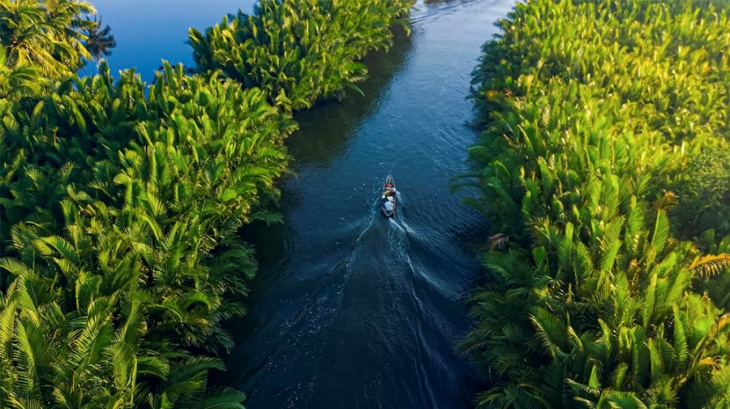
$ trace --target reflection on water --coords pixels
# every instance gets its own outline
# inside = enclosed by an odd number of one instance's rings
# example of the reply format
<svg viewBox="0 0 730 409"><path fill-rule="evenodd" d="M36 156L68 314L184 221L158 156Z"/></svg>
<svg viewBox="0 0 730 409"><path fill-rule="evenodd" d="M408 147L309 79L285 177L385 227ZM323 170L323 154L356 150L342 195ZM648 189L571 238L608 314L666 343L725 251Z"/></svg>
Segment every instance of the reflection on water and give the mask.
<svg viewBox="0 0 730 409"><path fill-rule="evenodd" d="M93 5L102 16L104 25L109 25L117 43L108 59L111 73L115 75L119 70L134 68L141 74L144 81L151 81L154 77L154 72L161 64L161 60L165 59L175 64L180 62L190 67L193 63L191 47L186 44L189 28L194 27L201 31L208 27L221 21L224 16L240 9L251 14L255 0L178 0L174 1L158 0L86 0ZM90 62L81 74L92 75L96 73L95 63Z"/></svg>
<svg viewBox="0 0 730 409"><path fill-rule="evenodd" d="M297 113L294 118L300 125L300 130L290 137L287 143L291 154L295 159L294 167L295 171L303 165L314 163L324 166L328 165L334 157L342 152L363 121L376 110L393 77L403 65L404 59L411 47L411 38L407 36L402 28L396 27L394 31L394 44L388 53L381 51L369 54L362 62L368 66L368 78L366 82L357 84L362 89L364 96L350 90L341 102L333 101L325 103L312 110Z"/></svg>

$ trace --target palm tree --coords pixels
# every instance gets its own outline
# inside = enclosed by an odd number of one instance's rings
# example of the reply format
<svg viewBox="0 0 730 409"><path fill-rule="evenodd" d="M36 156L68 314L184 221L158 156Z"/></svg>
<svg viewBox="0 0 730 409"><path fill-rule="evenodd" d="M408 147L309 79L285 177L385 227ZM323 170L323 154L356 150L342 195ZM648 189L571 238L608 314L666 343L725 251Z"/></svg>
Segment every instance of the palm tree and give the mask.
<svg viewBox="0 0 730 409"><path fill-rule="evenodd" d="M10 68L5 48L0 46L0 99L6 99L10 97L14 97L13 99L26 96L39 95L44 86L48 84L47 80L36 65L27 65L18 67Z"/></svg>
<svg viewBox="0 0 730 409"><path fill-rule="evenodd" d="M116 42L113 35L110 34L111 29L109 25L103 26L102 18L100 15L97 23L97 16L94 14L94 24L85 29L84 32L86 39L84 43L89 52L97 62L103 56L110 56L112 48L116 47Z"/></svg>
<svg viewBox="0 0 730 409"><path fill-rule="evenodd" d="M370 1L354 7L344 1L338 28L370 25L377 38L371 40L350 30L351 44L331 55L348 59L331 63L321 60L308 66L298 63L294 43L273 41L251 33L248 46L260 41L264 56L253 58L266 89L241 89L241 85L212 72L205 76L187 77L183 67L165 63L149 88L131 69L114 81L104 60L100 62L98 76L74 79L71 75L84 60L106 55L114 40L100 20L81 18L94 11L88 4L71 0L0 0L0 58L0 92L12 97L22 92L34 97L0 102L0 252L0 402L12 408L35 407L242 408L243 393L227 389L206 390L209 371L224 369L217 354L232 347L232 339L221 322L245 312L239 299L248 292L248 283L257 269L251 248L232 238L243 224L267 216L261 201L279 198L276 180L287 172L288 157L283 141L297 127L290 115L269 104L272 100L285 109L336 93L343 81L357 81L364 68L351 62L372 47L386 47L390 35L386 25L376 24L367 14ZM277 5L257 22L282 38L289 32L275 28L286 17L297 17L297 10ZM55 83L52 95L35 95L32 80L38 71ZM325 31L330 14L301 10ZM281 54L285 54L276 77L264 67ZM372 3L372 9L392 20L393 7ZM306 73L308 67L319 70L295 84L286 77ZM323 45L332 45L341 33L332 30ZM324 82L309 83L324 71ZM318 39L311 31L304 42Z"/></svg>
<svg viewBox="0 0 730 409"><path fill-rule="evenodd" d="M82 17L96 12L90 4L73 0L53 0L42 2L35 0L0 0L0 43L6 50L7 65L12 68L36 63L46 75L54 79L70 75L83 66L83 59L90 59L91 55L82 43L83 30L95 23Z"/></svg>

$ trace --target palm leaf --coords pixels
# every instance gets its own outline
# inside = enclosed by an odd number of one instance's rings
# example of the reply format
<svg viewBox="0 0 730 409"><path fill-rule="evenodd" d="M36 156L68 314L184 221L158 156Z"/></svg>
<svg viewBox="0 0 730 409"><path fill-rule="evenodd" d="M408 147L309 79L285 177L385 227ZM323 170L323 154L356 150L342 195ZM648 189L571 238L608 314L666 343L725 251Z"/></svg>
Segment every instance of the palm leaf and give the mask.
<svg viewBox="0 0 730 409"><path fill-rule="evenodd" d="M702 276L712 276L720 274L730 263L730 254L721 253L723 254L698 256L693 260L689 267L689 269L699 273Z"/></svg>
<svg viewBox="0 0 730 409"><path fill-rule="evenodd" d="M201 402L195 406L196 408L205 409L245 409L242 403L246 398L246 394L237 390L230 388L218 388L209 391Z"/></svg>

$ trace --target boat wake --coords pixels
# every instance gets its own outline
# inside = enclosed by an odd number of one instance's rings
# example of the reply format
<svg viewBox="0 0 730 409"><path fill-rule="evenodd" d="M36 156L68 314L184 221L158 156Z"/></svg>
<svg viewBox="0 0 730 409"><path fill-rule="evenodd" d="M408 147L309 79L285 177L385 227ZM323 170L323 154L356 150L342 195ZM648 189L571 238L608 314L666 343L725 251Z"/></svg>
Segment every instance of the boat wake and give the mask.
<svg viewBox="0 0 730 409"><path fill-rule="evenodd" d="M374 207L359 225L343 235L350 237L350 249L341 260L324 259L317 262L323 273L308 280L301 280L296 284L304 297L299 300L290 300L292 309L283 322L267 323L249 338L252 349L267 348L266 360L257 363L255 372L239 379L241 388L255 396L257 389L279 390L288 407L332 408L337 407L381 407L380 398L394 387L409 388L409 403L405 406L433 407L432 396L443 380L441 376L450 372L438 357L452 353L454 335L447 330L449 306L434 305L432 301L442 299L437 283L426 279L428 260L419 261L419 255L413 251L430 251L406 222L402 212L396 219L382 217L378 207ZM302 383L290 382L303 368L315 374ZM352 376L352 370L363 371L366 375ZM419 380L417 389L412 383L414 378ZM251 359L240 354L236 359ZM341 235L338 242L346 242Z"/></svg>

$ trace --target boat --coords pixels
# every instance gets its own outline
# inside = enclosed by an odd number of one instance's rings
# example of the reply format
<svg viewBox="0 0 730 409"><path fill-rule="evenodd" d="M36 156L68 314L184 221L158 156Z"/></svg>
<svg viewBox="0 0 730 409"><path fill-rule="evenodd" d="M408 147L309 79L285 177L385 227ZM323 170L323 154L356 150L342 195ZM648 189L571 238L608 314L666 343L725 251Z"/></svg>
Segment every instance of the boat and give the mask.
<svg viewBox="0 0 730 409"><path fill-rule="evenodd" d="M380 207L382 213L385 217L392 218L396 216L397 199L395 182L392 175L388 175L385 180L381 196ZM389 201L392 205L387 204Z"/></svg>

